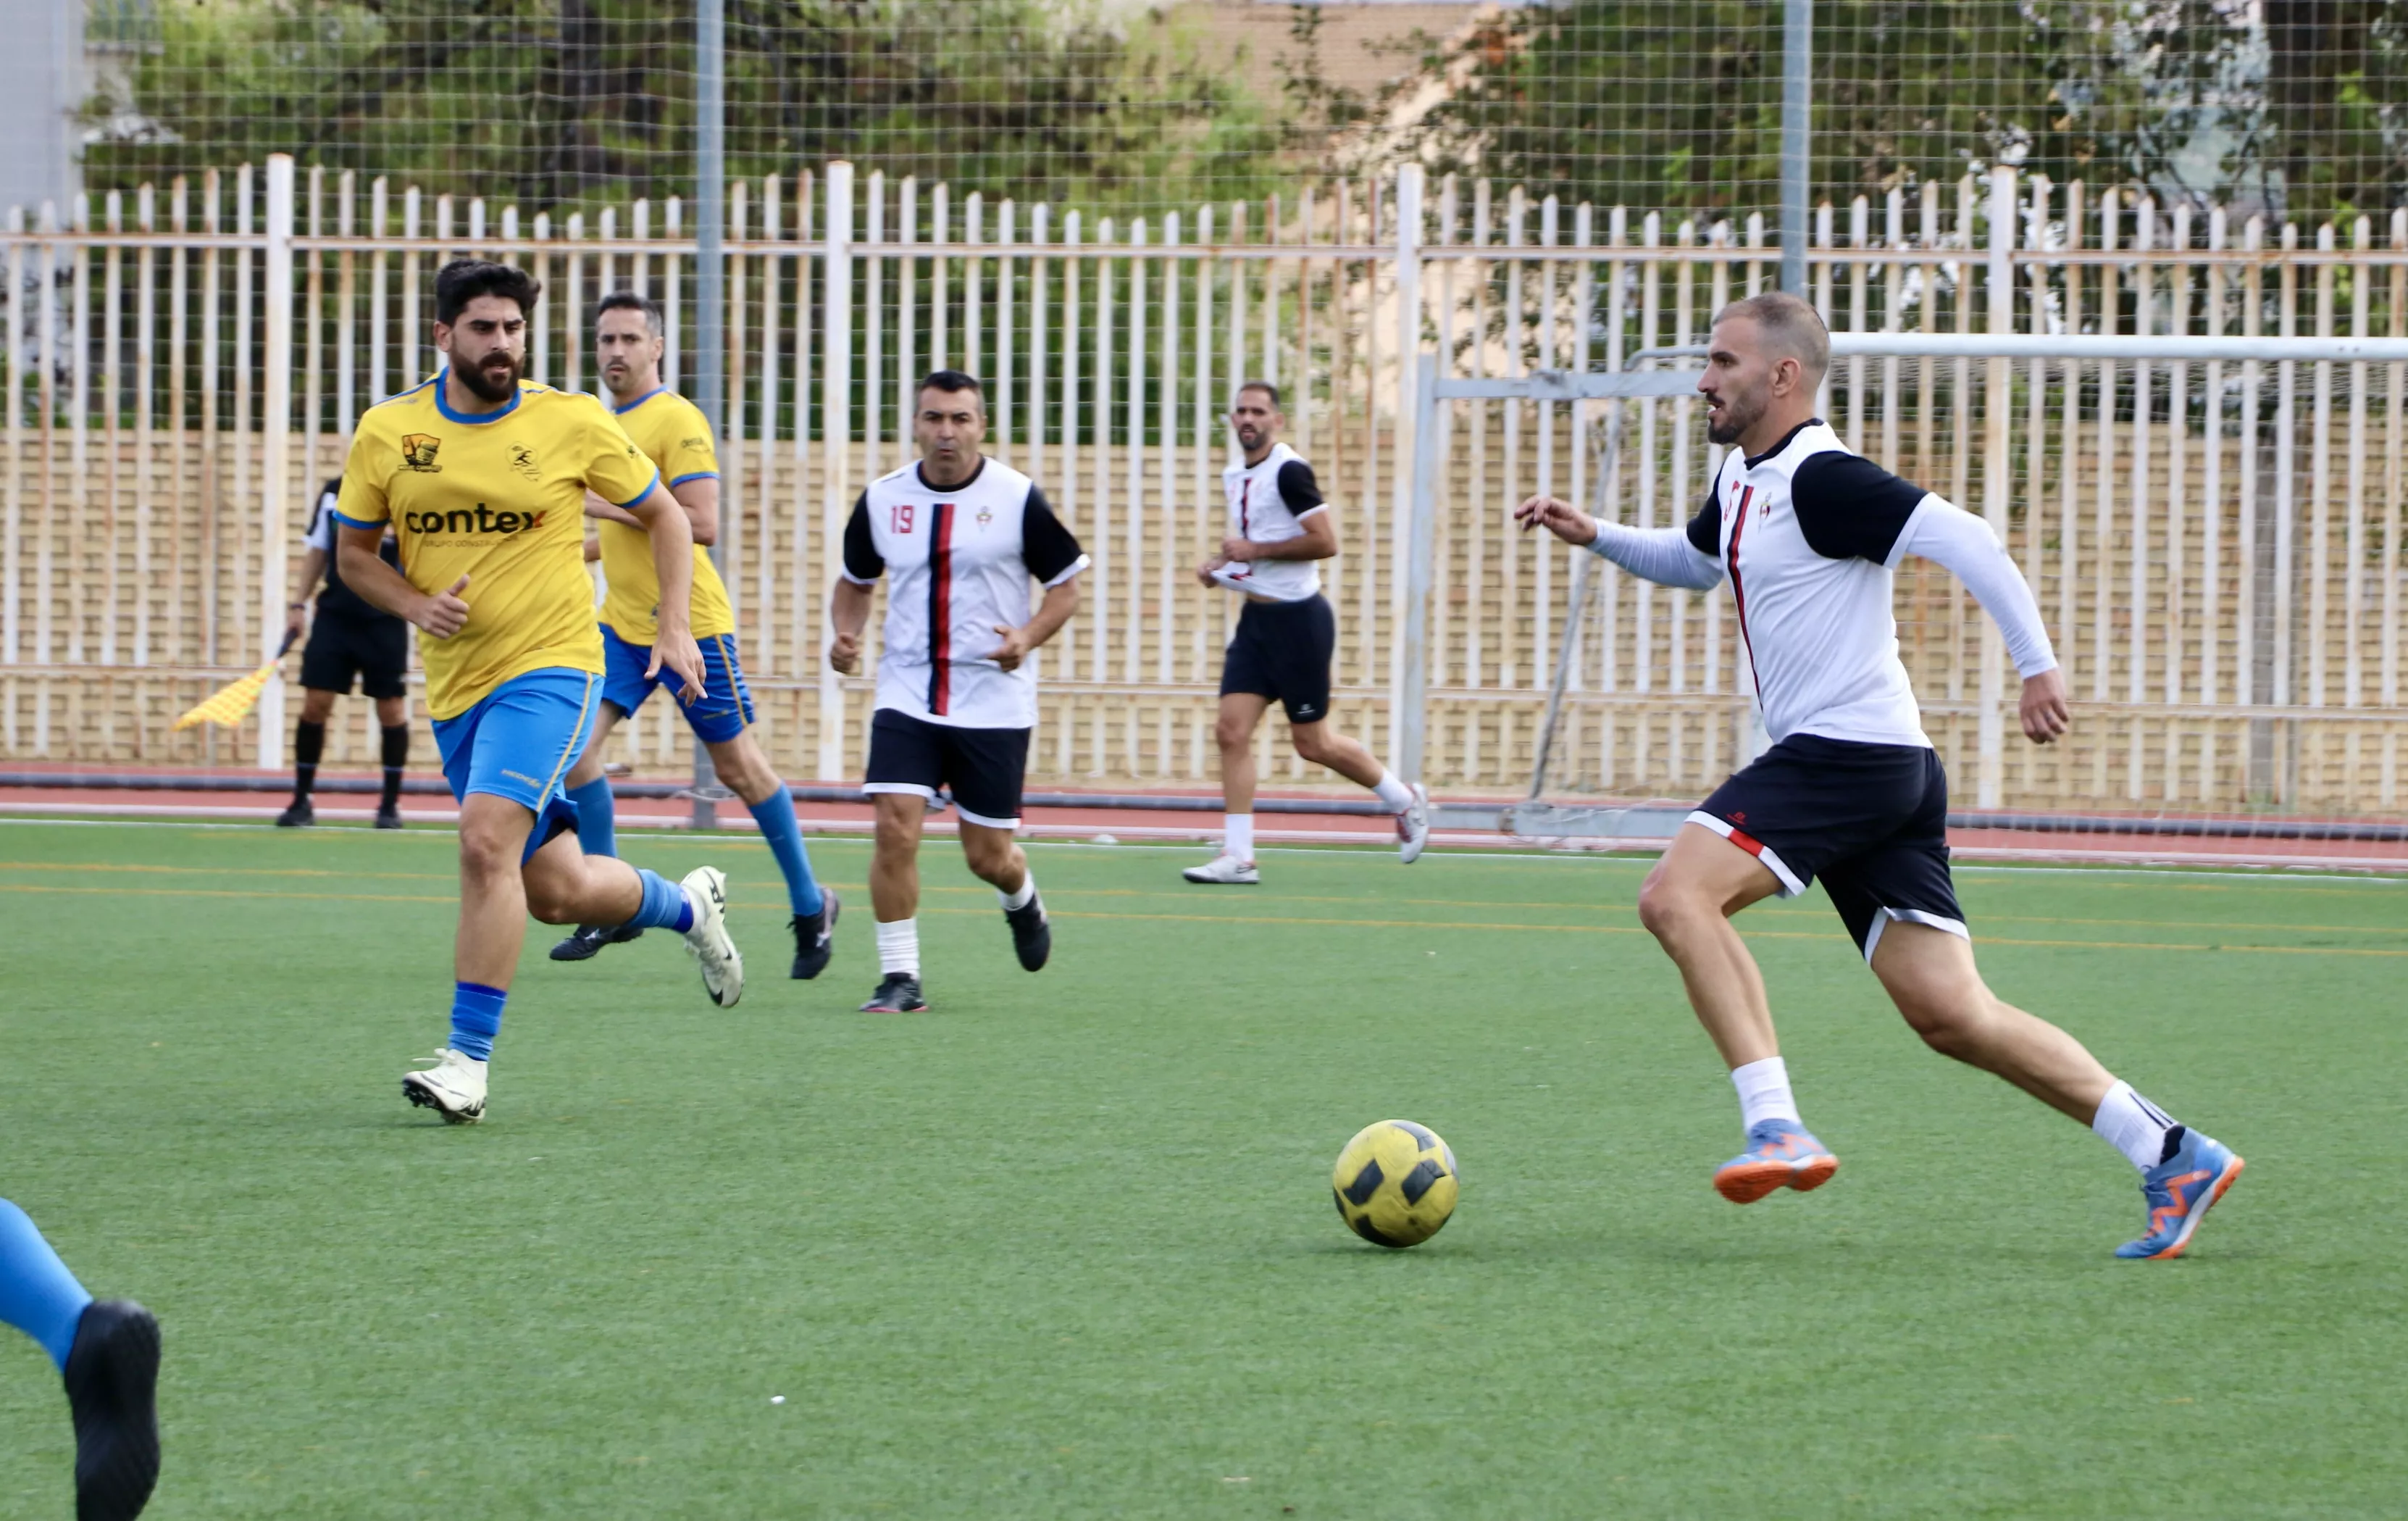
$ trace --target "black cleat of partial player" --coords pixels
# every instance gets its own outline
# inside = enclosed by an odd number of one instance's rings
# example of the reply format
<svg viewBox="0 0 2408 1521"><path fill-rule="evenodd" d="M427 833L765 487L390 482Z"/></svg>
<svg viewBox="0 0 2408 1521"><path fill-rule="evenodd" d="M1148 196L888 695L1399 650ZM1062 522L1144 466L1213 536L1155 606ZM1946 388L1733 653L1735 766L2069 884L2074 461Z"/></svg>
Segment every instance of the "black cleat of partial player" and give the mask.
<svg viewBox="0 0 2408 1521"><path fill-rule="evenodd" d="M562 962L582 961L594 957L604 946L627 942L641 937L643 929L630 926L609 927L580 925L571 934L555 944L549 953L551 960Z"/></svg>
<svg viewBox="0 0 2408 1521"><path fill-rule="evenodd" d="M928 1007L917 978L902 973L889 973L883 977L869 1001L861 1006L861 1012L915 1012L927 1011Z"/></svg>
<svg viewBox="0 0 2408 1521"><path fill-rule="evenodd" d="M308 797L294 799L275 820L275 826L281 828L308 827L314 825L314 806Z"/></svg>
<svg viewBox="0 0 2408 1521"><path fill-rule="evenodd" d="M791 924L796 948L790 975L793 980L813 980L827 967L832 957L832 940L840 907L837 892L824 886L822 910L816 914L793 916Z"/></svg>
<svg viewBox="0 0 2408 1521"><path fill-rule="evenodd" d="M1017 910L1006 910L1005 914L1011 932L1018 959L1024 969L1032 972L1041 969L1049 960L1051 945L1050 925L1039 895L1032 894L1029 902Z"/></svg>
<svg viewBox="0 0 2408 1521"><path fill-rule="evenodd" d="M141 1513L156 1484L162 1458L156 1411L156 1385L163 1347L157 1320L138 1303L121 1299L95 1301L84 1310L64 1373L77 1443L75 1473L79 1521L130 1521Z"/></svg>
<svg viewBox="0 0 2408 1521"><path fill-rule="evenodd" d="M402 818L396 809L380 809L374 817L374 827L378 829L402 829L405 825Z"/></svg>

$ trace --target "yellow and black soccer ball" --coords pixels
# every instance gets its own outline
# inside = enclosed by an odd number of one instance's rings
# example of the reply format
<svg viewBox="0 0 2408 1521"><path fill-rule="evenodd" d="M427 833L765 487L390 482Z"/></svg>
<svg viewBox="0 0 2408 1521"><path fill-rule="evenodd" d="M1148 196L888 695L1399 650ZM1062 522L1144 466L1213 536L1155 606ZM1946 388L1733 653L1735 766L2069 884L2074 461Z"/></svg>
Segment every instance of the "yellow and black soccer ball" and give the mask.
<svg viewBox="0 0 2408 1521"><path fill-rule="evenodd" d="M1405 1248L1426 1241L1446 1224L1457 1203L1459 1182L1455 1155L1440 1137L1424 1126L1406 1120L1384 1120L1363 1128L1343 1148L1333 1171L1332 1187L1338 1212L1350 1228L1364 1240L1387 1248Z"/></svg>

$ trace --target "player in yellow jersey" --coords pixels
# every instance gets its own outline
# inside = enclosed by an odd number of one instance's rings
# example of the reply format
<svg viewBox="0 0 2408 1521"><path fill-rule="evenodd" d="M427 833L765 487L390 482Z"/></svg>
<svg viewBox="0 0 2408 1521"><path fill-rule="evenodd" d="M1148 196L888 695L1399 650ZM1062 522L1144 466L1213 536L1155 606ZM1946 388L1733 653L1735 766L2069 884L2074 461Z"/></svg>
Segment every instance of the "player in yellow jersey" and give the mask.
<svg viewBox="0 0 2408 1521"><path fill-rule="evenodd" d="M460 803L461 899L451 1041L429 1069L404 1077L404 1096L455 1124L483 1117L489 1057L530 913L546 923L665 926L684 933L713 1002L732 1006L741 994L742 962L724 926L725 876L705 866L677 883L579 849L574 809L558 789L591 731L604 665L582 555L583 498L590 490L621 506L646 530L666 603L651 663L675 674L689 702L705 696L701 658L683 617L693 557L687 520L652 466L595 398L523 380L526 325L540 287L520 269L466 258L447 265L436 279L435 344L449 361L431 380L366 411L357 427L337 504L339 572L361 597L419 627L429 709L447 779ZM388 523L398 537L398 569L377 555Z"/></svg>
<svg viewBox="0 0 2408 1521"><path fill-rule="evenodd" d="M690 600L691 632L700 646L707 694L682 710L698 740L707 748L718 778L745 802L786 878L796 948L791 976L812 979L828 964L838 905L814 880L790 793L747 728L754 717L738 653L733 610L724 584L707 554L695 552ZM590 492L584 508L599 527L587 540L586 559L601 561L608 588L599 616L606 669L595 734L565 786L576 807L580 842L589 856L616 854L612 793L604 769L603 748L617 724L636 712L656 686L654 649L662 587L638 519ZM659 467L664 484L685 510L697 546L716 541L720 479L710 425L698 408L662 384L665 332L659 305L631 291L617 291L596 303L595 348L612 410L630 439ZM553 960L580 961L642 930L588 923L552 948Z"/></svg>

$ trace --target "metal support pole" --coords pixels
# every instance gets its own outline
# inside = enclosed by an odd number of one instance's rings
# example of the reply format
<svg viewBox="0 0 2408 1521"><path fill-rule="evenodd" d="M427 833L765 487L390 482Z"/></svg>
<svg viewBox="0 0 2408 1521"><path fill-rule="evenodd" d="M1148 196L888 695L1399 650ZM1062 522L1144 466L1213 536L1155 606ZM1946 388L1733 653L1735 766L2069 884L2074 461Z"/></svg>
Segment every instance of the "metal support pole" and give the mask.
<svg viewBox="0 0 2408 1521"><path fill-rule="evenodd" d="M267 157L264 287L262 434L260 513L262 558L259 632L262 661L275 659L283 640L288 593L287 543L290 503L287 479L293 395L294 165L292 155L278 153ZM256 763L262 769L280 769L285 757L284 695L280 679L266 684L258 706Z"/></svg>
<svg viewBox="0 0 2408 1521"><path fill-rule="evenodd" d="M1392 459L1391 519L1412 519L1414 484L1403 464L1418 457L1421 388L1415 380L1433 372L1420 362L1422 333L1422 253L1426 171L1420 164L1401 165L1397 179L1396 286L1398 309L1398 439ZM1412 642L1420 635L1409 634L1406 647L1392 651L1390 680L1391 703L1388 747L1391 766L1405 779L1417 782L1422 776L1423 683L1418 676L1409 687L1406 669L1415 663L1426 676L1427 653ZM1391 627L1426 631L1427 547L1417 538L1393 543L1390 560ZM1419 555L1426 574L1417 588L1410 570ZM1426 525L1412 528L1414 535L1435 530Z"/></svg>
<svg viewBox="0 0 2408 1521"><path fill-rule="evenodd" d="M1781 290L1802 296L1806 294L1806 257L1812 166L1812 132L1811 128L1813 0L1784 0L1780 207Z"/></svg>
<svg viewBox="0 0 2408 1521"><path fill-rule="evenodd" d="M840 159L827 165L824 183L820 432L822 454L823 583L832 577L849 509L847 464L852 457L853 309L853 165ZM831 782L844 774L844 696L839 676L823 661L819 672L819 779Z"/></svg>
<svg viewBox="0 0 2408 1521"><path fill-rule="evenodd" d="M1413 363L1415 416L1407 513L1401 526L1406 542L1403 611L1391 730L1389 765L1399 776L1418 780L1423 776L1426 757L1426 707L1430 653L1428 647L1428 602L1434 576L1436 502L1445 455L1438 395L1438 357L1422 353Z"/></svg>
<svg viewBox="0 0 2408 1521"><path fill-rule="evenodd" d="M692 398L706 416L714 445L724 446L725 277L724 245L725 222L724 147L724 0L696 0L696 148L695 151L696 262L695 383ZM717 779L706 747L696 739L693 753L692 826L699 830L715 827ZM717 562L716 549L697 546L697 552Z"/></svg>

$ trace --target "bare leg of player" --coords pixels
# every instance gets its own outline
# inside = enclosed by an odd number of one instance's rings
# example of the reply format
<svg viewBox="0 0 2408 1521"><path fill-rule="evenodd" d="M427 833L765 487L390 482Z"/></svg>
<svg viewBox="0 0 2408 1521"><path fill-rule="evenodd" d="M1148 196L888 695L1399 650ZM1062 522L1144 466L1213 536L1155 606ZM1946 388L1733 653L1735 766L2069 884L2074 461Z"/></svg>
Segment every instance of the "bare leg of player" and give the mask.
<svg viewBox="0 0 2408 1521"><path fill-rule="evenodd" d="M524 940L528 905L527 887L520 859L536 817L527 808L510 799L481 793L470 793L459 810L460 912L455 946L455 977L461 982L506 991L510 984Z"/></svg>
<svg viewBox="0 0 2408 1521"><path fill-rule="evenodd" d="M1326 720L1292 725L1292 741L1300 758L1326 767L1373 792L1397 813L1401 858L1408 864L1417 859L1426 839L1428 825L1427 794L1417 784L1408 784L1397 778L1357 740L1334 731Z"/></svg>
<svg viewBox="0 0 2408 1521"><path fill-rule="evenodd" d="M2082 1124L2090 1125L2115 1080L2074 1038L2052 1025L1997 998L1980 976L1971 944L1962 937L1924 925L1899 921L1884 926L1870 967L1912 1028L1936 1052L1999 1076Z"/></svg>
<svg viewBox="0 0 2408 1521"><path fill-rule="evenodd" d="M883 793L872 795L876 834L869 882L882 978L871 998L860 1008L865 1012L921 1012L929 1007L922 994L916 912L921 889L917 861L929 801L916 793Z"/></svg>
<svg viewBox="0 0 2408 1521"><path fill-rule="evenodd" d="M1253 738L1268 706L1268 699L1252 693L1233 693L1221 696L1215 731L1225 797L1225 810L1232 816L1244 815L1251 821L1257 783ZM1239 854L1251 861L1251 840L1246 851Z"/></svg>
<svg viewBox="0 0 2408 1521"><path fill-rule="evenodd" d="M1646 879L1639 896L1639 918L1681 970L1694 1011L1728 1067L1734 1069L1780 1055L1761 973L1729 918L1741 910L1780 891L1780 881L1753 855L1712 830L1687 823Z"/></svg>
<svg viewBox="0 0 2408 1521"><path fill-rule="evenodd" d="M1050 924L1025 855L1011 830L980 825L966 819L959 825L965 857L972 872L994 886L1014 940L1016 954L1025 970L1040 970L1050 956Z"/></svg>

